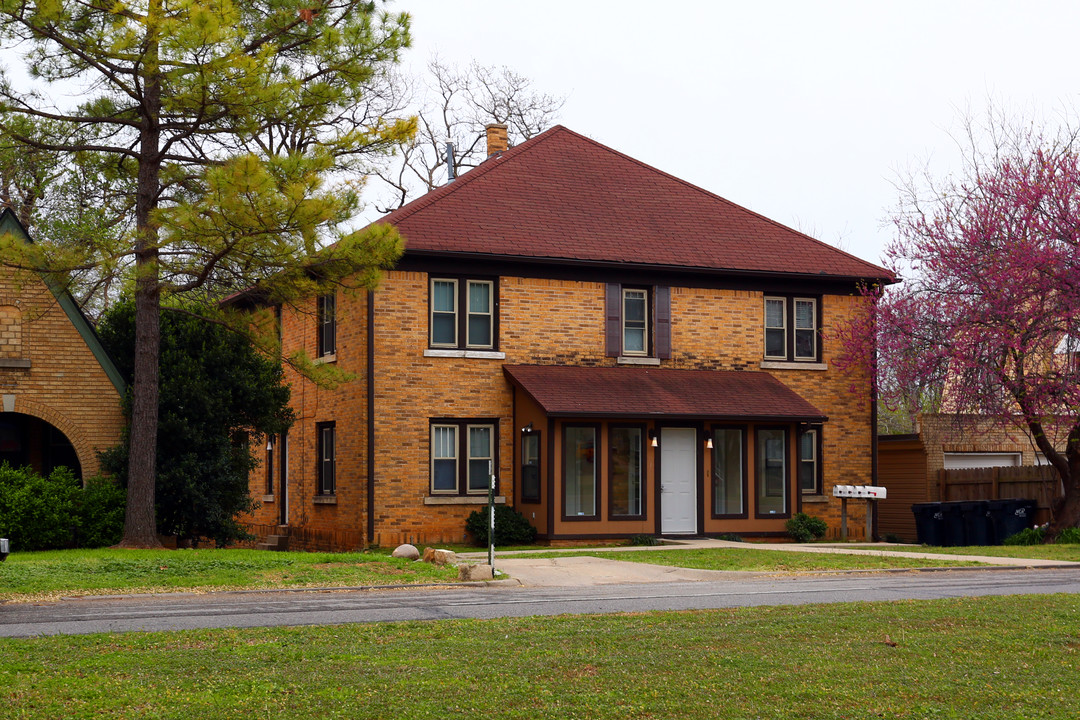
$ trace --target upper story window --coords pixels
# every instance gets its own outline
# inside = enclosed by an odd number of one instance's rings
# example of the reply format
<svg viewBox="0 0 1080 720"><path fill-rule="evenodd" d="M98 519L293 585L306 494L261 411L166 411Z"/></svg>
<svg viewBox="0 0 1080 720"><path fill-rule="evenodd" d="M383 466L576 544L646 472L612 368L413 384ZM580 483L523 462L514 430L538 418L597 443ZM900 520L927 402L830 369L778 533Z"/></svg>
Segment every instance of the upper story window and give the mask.
<svg viewBox="0 0 1080 720"><path fill-rule="evenodd" d="M765 296L764 301L764 355L766 360L816 362L821 357L818 339L818 299L814 298L775 296Z"/></svg>
<svg viewBox="0 0 1080 720"><path fill-rule="evenodd" d="M627 355L637 355L644 356L648 354L650 337L648 329L649 309L649 294L647 290L622 288L622 354Z"/></svg>
<svg viewBox="0 0 1080 720"><path fill-rule="evenodd" d="M670 288L665 286L645 287L630 287L612 283L607 285L605 305L605 332L606 354L610 357L647 358L665 359L671 357L670 308Z"/></svg>
<svg viewBox="0 0 1080 720"><path fill-rule="evenodd" d="M324 357L336 354L336 298L334 294L319 296L317 303L317 326L318 330L317 347L317 357Z"/></svg>
<svg viewBox="0 0 1080 720"><path fill-rule="evenodd" d="M492 350L496 345L496 281L488 279L447 278L432 278L430 288L429 345L434 348Z"/></svg>

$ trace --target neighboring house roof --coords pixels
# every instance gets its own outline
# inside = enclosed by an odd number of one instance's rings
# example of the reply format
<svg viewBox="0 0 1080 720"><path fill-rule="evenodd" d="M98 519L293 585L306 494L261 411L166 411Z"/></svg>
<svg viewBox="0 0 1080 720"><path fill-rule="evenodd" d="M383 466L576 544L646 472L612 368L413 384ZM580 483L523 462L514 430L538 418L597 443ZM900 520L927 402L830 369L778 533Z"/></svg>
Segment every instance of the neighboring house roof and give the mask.
<svg viewBox="0 0 1080 720"><path fill-rule="evenodd" d="M827 416L767 372L664 369L632 367L602 367L503 365L505 375L532 398L548 416L599 417L659 417L825 422Z"/></svg>
<svg viewBox="0 0 1080 720"><path fill-rule="evenodd" d="M406 239L406 254L480 255L546 261L567 261L715 271L734 274L812 276L819 278L894 280L892 273L627 156L559 125L486 161L478 167L379 220L395 225Z"/></svg>
<svg viewBox="0 0 1080 720"><path fill-rule="evenodd" d="M58 304L77 331L119 394L124 395L126 384L122 376L105 350L91 323L82 312L70 294L47 275L41 274L42 279L57 300ZM0 237L9 234L25 242L33 242L27 231L10 208L5 208L0 215Z"/></svg>

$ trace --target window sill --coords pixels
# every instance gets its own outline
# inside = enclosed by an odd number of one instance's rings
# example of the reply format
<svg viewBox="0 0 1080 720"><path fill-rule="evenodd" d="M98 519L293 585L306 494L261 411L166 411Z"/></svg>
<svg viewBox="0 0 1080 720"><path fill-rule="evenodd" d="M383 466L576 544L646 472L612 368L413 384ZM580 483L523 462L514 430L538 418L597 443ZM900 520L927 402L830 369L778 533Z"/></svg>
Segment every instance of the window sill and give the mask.
<svg viewBox="0 0 1080 720"><path fill-rule="evenodd" d="M424 498L424 505L486 505L488 500L487 496L428 496ZM506 500L505 496L496 496L494 500L496 504L506 504Z"/></svg>
<svg viewBox="0 0 1080 720"><path fill-rule="evenodd" d="M336 363L337 358L335 353L331 353L317 357L313 360L313 364Z"/></svg>
<svg viewBox="0 0 1080 720"><path fill-rule="evenodd" d="M332 505L336 505L337 503L336 495L317 495L313 497L313 504Z"/></svg>
<svg viewBox="0 0 1080 720"><path fill-rule="evenodd" d="M27 369L31 368L31 360L26 358L0 358L0 368L12 368Z"/></svg>
<svg viewBox="0 0 1080 720"><path fill-rule="evenodd" d="M826 371L828 368L827 363L821 362L797 362L779 361L763 360L760 364L760 369L793 370L805 370Z"/></svg>
<svg viewBox="0 0 1080 720"><path fill-rule="evenodd" d="M264 503L270 503L274 502L275 498L275 494L265 494L261 496L261 501Z"/></svg>
<svg viewBox="0 0 1080 720"><path fill-rule="evenodd" d="M658 366L661 364L660 358L631 356L619 356L617 359L617 364L624 365L635 365Z"/></svg>
<svg viewBox="0 0 1080 720"><path fill-rule="evenodd" d="M813 494L808 494L802 496L802 501L804 504L809 503L828 503L830 499L827 495Z"/></svg>
<svg viewBox="0 0 1080 720"><path fill-rule="evenodd" d="M442 349L433 349L429 348L424 350L424 357L462 358L503 360L507 357L504 352L498 351L466 350Z"/></svg>

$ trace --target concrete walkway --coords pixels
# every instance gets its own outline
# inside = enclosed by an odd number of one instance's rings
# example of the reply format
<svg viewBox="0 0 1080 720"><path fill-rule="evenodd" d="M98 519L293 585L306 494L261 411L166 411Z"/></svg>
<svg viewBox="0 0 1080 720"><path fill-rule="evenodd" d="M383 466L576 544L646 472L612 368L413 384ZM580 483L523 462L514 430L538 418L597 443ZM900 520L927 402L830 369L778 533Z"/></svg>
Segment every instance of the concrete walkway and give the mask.
<svg viewBox="0 0 1080 720"><path fill-rule="evenodd" d="M529 555L580 552L582 548L548 548L539 550L510 553L514 557L502 557L497 550L495 567L527 587L563 587L656 582L695 581L757 577L771 573L700 570L590 557L575 557L533 558ZM780 552L805 552L902 557L945 560L956 559L971 560L995 567L1080 567L1080 562L972 555L955 556L917 550L918 546L907 546L884 543L836 544L811 544L781 543L773 544L733 542L706 538L665 540L663 545L651 546L592 548L588 552L649 552L659 550L722 548L765 550ZM486 562L487 552L461 554L465 558ZM885 550L885 548L911 547L913 550Z"/></svg>

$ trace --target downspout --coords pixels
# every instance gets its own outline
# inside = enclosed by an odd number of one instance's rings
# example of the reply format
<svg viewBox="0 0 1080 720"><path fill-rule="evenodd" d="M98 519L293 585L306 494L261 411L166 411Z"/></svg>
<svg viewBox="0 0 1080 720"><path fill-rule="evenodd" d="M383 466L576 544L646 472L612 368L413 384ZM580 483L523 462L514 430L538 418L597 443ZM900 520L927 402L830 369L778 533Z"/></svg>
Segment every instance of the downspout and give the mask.
<svg viewBox="0 0 1080 720"><path fill-rule="evenodd" d="M374 419L375 409L375 385L374 381L375 359L374 324L375 317L374 306L375 295L373 291L367 291L367 365L366 382L367 404L367 543L373 543L375 535L374 507L375 497L375 423Z"/></svg>
<svg viewBox="0 0 1080 720"><path fill-rule="evenodd" d="M871 326L871 391L870 395L871 409L871 485L878 486L878 404L877 371L878 367L876 333L876 305L872 307ZM872 537L866 539L873 542L878 536L878 524L879 514L876 501L867 503L868 511L872 504L875 509L872 526Z"/></svg>

